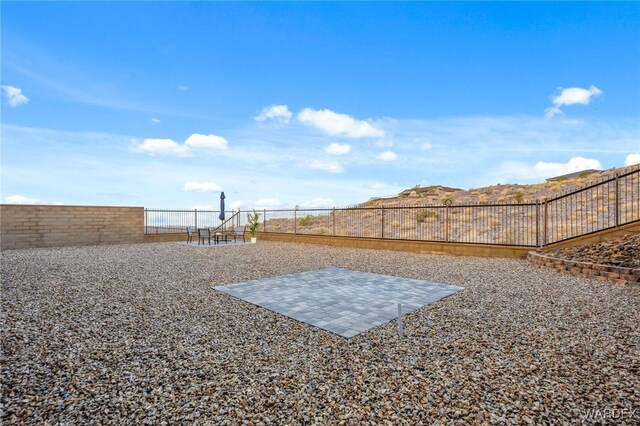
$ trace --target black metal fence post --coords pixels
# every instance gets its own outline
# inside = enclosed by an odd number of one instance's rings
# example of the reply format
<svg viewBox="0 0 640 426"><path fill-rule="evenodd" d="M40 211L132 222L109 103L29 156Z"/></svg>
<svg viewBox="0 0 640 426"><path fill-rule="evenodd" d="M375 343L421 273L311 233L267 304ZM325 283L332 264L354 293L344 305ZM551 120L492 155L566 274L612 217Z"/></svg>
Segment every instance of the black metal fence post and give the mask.
<svg viewBox="0 0 640 426"><path fill-rule="evenodd" d="M548 242L548 237L547 235L548 231L547 226L548 228L548 201L546 200L545 199L543 209L544 207L543 214L543 237L542 246L546 246Z"/></svg>
<svg viewBox="0 0 640 426"><path fill-rule="evenodd" d="M536 237L536 247L540 247L540 220L540 211L539 213L540 207L540 201L536 199L536 205L535 203L536 209Z"/></svg>
<svg viewBox="0 0 640 426"><path fill-rule="evenodd" d="M449 204L445 205L445 221L444 225L445 231L445 242L449 242Z"/></svg>
<svg viewBox="0 0 640 426"><path fill-rule="evenodd" d="M335 238L336 234L336 209L337 208L333 207L332 216L333 214L333 235Z"/></svg>
<svg viewBox="0 0 640 426"><path fill-rule="evenodd" d="M619 227L620 222L619 193L619 175L620 174L616 173L615 178L615 227Z"/></svg>

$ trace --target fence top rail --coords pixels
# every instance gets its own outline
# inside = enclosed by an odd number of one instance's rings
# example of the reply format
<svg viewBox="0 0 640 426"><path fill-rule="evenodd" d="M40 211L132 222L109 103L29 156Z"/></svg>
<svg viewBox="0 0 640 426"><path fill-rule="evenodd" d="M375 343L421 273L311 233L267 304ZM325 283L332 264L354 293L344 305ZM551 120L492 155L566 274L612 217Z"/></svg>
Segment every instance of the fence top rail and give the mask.
<svg viewBox="0 0 640 426"><path fill-rule="evenodd" d="M601 186L603 186L610 183L615 182L617 178L621 177L625 177L629 175L637 172L636 170L635 172L627 173L623 175L613 177L584 187L570 192L553 197L545 200L547 203L555 201L575 195L592 189Z"/></svg>
<svg viewBox="0 0 640 426"><path fill-rule="evenodd" d="M163 209L149 208L145 208L146 211L151 212L155 212L182 213L192 213L196 211L199 213L220 213L220 210L211 210L189 209ZM225 213L234 213L237 211L233 210L225 210Z"/></svg>
<svg viewBox="0 0 640 426"><path fill-rule="evenodd" d="M534 207L539 203L524 203L518 204L500 203L498 204L464 204L447 206L445 205L434 205L412 206L390 206L368 207L320 208L280 209L265 209L255 210L259 212L263 211L270 212L322 212L343 211L364 210L362 211L391 210L410 210L433 209L460 208L480 208L503 207L517 208L522 207ZM254 210L245 210L241 213L249 213Z"/></svg>
<svg viewBox="0 0 640 426"><path fill-rule="evenodd" d="M550 202L554 201L571 196L594 188L600 186L616 181L616 179L624 178L631 175L640 173L640 164L631 170L618 174L612 176L598 181L592 184L585 186L581 188L572 190L563 194L558 195L547 199L543 201Z"/></svg>

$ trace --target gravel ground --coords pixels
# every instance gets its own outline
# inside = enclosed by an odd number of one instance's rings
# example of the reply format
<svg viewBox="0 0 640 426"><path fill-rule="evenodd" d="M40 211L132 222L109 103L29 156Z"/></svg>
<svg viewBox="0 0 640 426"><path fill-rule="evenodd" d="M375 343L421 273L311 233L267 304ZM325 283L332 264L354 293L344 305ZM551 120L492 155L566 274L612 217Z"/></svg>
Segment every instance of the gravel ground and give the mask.
<svg viewBox="0 0 640 426"><path fill-rule="evenodd" d="M587 410L628 410L603 412L618 416L616 423L636 424L640 419L640 291L541 270L519 260L468 258L294 244L260 242L254 245L200 249L173 243L16 250L2 252L2 400L1 423L220 424L563 424L589 422ZM348 340L243 302L210 289L214 285L314 269L331 266L461 285L466 290L405 316L406 338L397 338L395 321Z"/></svg>

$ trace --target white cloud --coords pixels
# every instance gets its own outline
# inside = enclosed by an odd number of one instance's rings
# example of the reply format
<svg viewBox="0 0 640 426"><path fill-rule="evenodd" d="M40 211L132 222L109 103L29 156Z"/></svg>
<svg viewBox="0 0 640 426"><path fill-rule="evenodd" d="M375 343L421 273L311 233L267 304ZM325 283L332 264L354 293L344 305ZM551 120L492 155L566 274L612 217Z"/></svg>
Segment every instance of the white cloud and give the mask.
<svg viewBox="0 0 640 426"><path fill-rule="evenodd" d="M152 117L150 120L150 121L152 124L156 124L160 123L160 119L156 118L157 117Z"/></svg>
<svg viewBox="0 0 640 426"><path fill-rule="evenodd" d="M180 84L178 86L179 91L188 91L189 89L190 88L186 85Z"/></svg>
<svg viewBox="0 0 640 426"><path fill-rule="evenodd" d="M185 141L185 146L192 148L207 149L226 149L228 146L228 142L224 138L212 134L206 135L194 133Z"/></svg>
<svg viewBox="0 0 640 426"><path fill-rule="evenodd" d="M567 163L539 162L534 166L534 170L540 177L550 177L577 172L588 169L602 169L601 163L596 159L590 159L582 157L572 157Z"/></svg>
<svg viewBox="0 0 640 426"><path fill-rule="evenodd" d="M228 148L228 143L224 138L214 135L192 134L182 145L170 139L150 138L144 139L141 144L135 139L132 140L133 144L131 148L132 152L139 152L151 155L168 155L182 157L190 156L194 149L208 150L212 149L221 150Z"/></svg>
<svg viewBox="0 0 640 426"><path fill-rule="evenodd" d="M337 113L328 109L322 110L316 110L309 108L305 108L297 114L297 120L303 123L320 129L333 136L343 136L353 138L376 137L384 137L384 132L367 121L358 120L348 115Z"/></svg>
<svg viewBox="0 0 640 426"><path fill-rule="evenodd" d="M385 190L391 187L388 184L384 183L376 182L369 186L370 189L377 190Z"/></svg>
<svg viewBox="0 0 640 426"><path fill-rule="evenodd" d="M4 203L11 204L42 204L40 200L25 196L21 195L13 195L5 198Z"/></svg>
<svg viewBox="0 0 640 426"><path fill-rule="evenodd" d="M134 139L134 146L132 147L132 151L146 153L150 155L173 155L181 157L185 157L191 153L189 148L170 139L161 139L147 138L139 145Z"/></svg>
<svg viewBox="0 0 640 426"><path fill-rule="evenodd" d="M28 204L49 205L64 205L64 202L50 202L37 199L21 195L11 195L13 196L8 196L4 199L4 203L9 204Z"/></svg>
<svg viewBox="0 0 640 426"><path fill-rule="evenodd" d="M581 171L589 169L594 169L601 170L603 167L599 160L580 157L573 157L566 163L549 162L539 161L533 166L521 163L507 163L502 165L501 170L501 174L505 179L513 178L525 180L544 179Z"/></svg>
<svg viewBox="0 0 640 426"><path fill-rule="evenodd" d="M343 166L336 162L328 162L321 160L312 160L305 162L305 166L310 169L326 171L332 173L342 173L344 170Z"/></svg>
<svg viewBox="0 0 640 426"><path fill-rule="evenodd" d="M333 199L323 198L314 198L314 199L302 202L300 205L301 208L319 208L334 207L336 204Z"/></svg>
<svg viewBox="0 0 640 426"><path fill-rule="evenodd" d="M625 161L625 166L628 166L636 164L640 164L640 153L631 153L626 156Z"/></svg>
<svg viewBox="0 0 640 426"><path fill-rule="evenodd" d="M325 153L326 152L333 155L343 155L347 154L351 152L351 148L349 144L331 143L330 144L324 147Z"/></svg>
<svg viewBox="0 0 640 426"><path fill-rule="evenodd" d="M229 206L231 209L236 210L244 206L246 204L242 201L238 200L237 201L233 201Z"/></svg>
<svg viewBox="0 0 640 426"><path fill-rule="evenodd" d="M193 209L201 211L214 211L218 209L213 206L214 205L194 205L190 208Z"/></svg>
<svg viewBox="0 0 640 426"><path fill-rule="evenodd" d="M289 122L293 114L289 110L287 105L274 105L272 106L263 108L259 114L253 119L256 121L263 122L267 120L272 120L287 123Z"/></svg>
<svg viewBox="0 0 640 426"><path fill-rule="evenodd" d="M592 85L587 89L576 87L561 89L560 93L552 98L553 106L546 109L545 113L548 118L550 118L557 114L563 114L559 107L578 104L583 105L588 105L593 97L601 95L603 92L597 87Z"/></svg>
<svg viewBox="0 0 640 426"><path fill-rule="evenodd" d="M420 150L423 151L427 151L431 149L432 147L431 143L425 142L420 145Z"/></svg>
<svg viewBox="0 0 640 426"><path fill-rule="evenodd" d="M387 161L391 161L396 160L397 156L394 152L390 151L386 151L377 155L376 158L380 160Z"/></svg>
<svg viewBox="0 0 640 426"><path fill-rule="evenodd" d="M190 181L192 182L186 182L183 187L183 191L211 192L217 192L222 190L221 186L214 182L196 182Z"/></svg>
<svg viewBox="0 0 640 426"><path fill-rule="evenodd" d="M22 89L13 86L5 85L1 85L2 88L7 99L7 104L12 107L17 107L25 104L29 102L29 98L22 93Z"/></svg>
<svg viewBox="0 0 640 426"><path fill-rule="evenodd" d="M275 207L282 206L282 203L283 204L279 198L269 198L265 199L260 199L256 200L254 204L256 208L260 207L262 208Z"/></svg>

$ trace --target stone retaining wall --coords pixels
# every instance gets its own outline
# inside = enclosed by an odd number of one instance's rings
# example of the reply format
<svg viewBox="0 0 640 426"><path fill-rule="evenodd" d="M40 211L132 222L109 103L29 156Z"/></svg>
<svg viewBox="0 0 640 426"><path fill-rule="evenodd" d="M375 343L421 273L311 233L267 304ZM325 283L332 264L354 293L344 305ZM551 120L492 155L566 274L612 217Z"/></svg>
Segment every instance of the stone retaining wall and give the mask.
<svg viewBox="0 0 640 426"><path fill-rule="evenodd" d="M593 278L600 281L610 282L615 284L640 286L640 269L636 269L606 265L562 259L549 256L534 252L529 252L527 259L538 266L543 268L571 274L587 278Z"/></svg>

